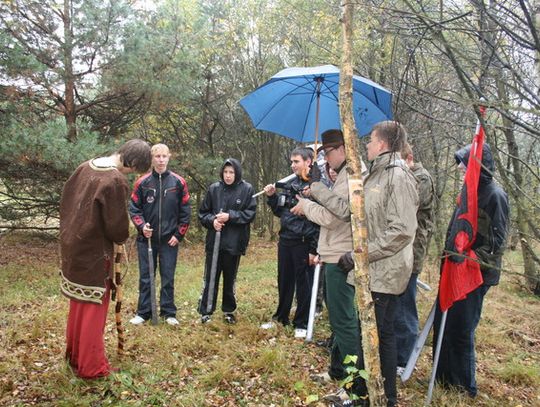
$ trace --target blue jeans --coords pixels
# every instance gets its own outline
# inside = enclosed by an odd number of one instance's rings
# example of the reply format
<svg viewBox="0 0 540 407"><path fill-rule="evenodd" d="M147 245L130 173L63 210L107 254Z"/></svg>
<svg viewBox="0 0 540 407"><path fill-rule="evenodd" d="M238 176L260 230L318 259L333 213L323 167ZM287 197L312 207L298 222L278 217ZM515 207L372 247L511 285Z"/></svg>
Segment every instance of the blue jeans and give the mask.
<svg viewBox="0 0 540 407"><path fill-rule="evenodd" d="M483 285L468 294L464 300L455 302L448 312L439 361L436 374L436 380L443 385L449 385L468 392L470 396L475 397L477 393L475 374L475 331L480 319L484 297L490 287ZM435 347L439 333L442 314L440 308L437 306L434 324L434 337L433 342Z"/></svg>
<svg viewBox="0 0 540 407"><path fill-rule="evenodd" d="M412 273L408 285L404 293L398 296L395 321L394 326L396 339L397 353L397 366L405 367L412 351L418 334L419 325L418 320L418 316L416 304L416 286L418 274Z"/></svg>
<svg viewBox="0 0 540 407"><path fill-rule="evenodd" d="M152 245L154 268L154 277L155 277L159 258L159 271L161 280L160 301L160 316L165 317L175 317L177 309L174 302L174 280L178 251L178 245L173 247L168 245L166 241L162 241L160 245L158 242L152 241ZM138 238L137 243L139 266L139 297L138 301L137 314L145 319L149 319L151 315L150 284L150 277L148 263L148 248L147 239Z"/></svg>

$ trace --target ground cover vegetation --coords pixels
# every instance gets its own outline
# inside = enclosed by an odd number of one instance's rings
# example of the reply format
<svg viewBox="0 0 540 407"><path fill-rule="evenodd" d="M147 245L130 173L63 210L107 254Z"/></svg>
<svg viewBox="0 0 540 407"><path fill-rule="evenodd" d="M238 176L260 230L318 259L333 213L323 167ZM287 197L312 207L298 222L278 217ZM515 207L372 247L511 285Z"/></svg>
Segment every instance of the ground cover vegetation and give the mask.
<svg viewBox="0 0 540 407"><path fill-rule="evenodd" d="M124 320L127 356L116 357L116 336L112 306L106 328L106 348L113 365L122 369L108 378L88 381L76 378L64 360L64 334L68 300L59 293L57 242L22 234L11 233L0 238L1 259L0 266L0 341L0 404L11 406L35 405L46 406L150 406L280 406L321 405L324 394L336 390L336 384L322 385L312 381L309 374L326 371L329 355L324 348L294 338L292 329L262 330L258 326L272 315L276 300L276 245L265 240L255 240L241 264L237 286L239 322L233 326L223 323L218 313L209 325L200 324L196 306L202 284L203 244L188 244L181 250L176 287L179 327L174 328L164 324L133 327L126 322L135 312L137 297L137 268L134 245L129 244L132 261L125 276ZM436 389L433 406L535 406L540 402L540 324L537 317L540 305L534 296L520 293L512 274L504 274L502 285L492 290L486 298L485 311L477 335L479 396L474 401L457 393ZM422 406L424 401L430 372L430 349L426 349L411 380L399 388L400 406ZM315 340L324 340L329 334L327 319L324 312L316 325ZM418 295L423 321L433 301L432 292ZM430 258L423 279L436 286L437 264ZM505 264L510 270L517 255L513 252L507 255Z"/></svg>

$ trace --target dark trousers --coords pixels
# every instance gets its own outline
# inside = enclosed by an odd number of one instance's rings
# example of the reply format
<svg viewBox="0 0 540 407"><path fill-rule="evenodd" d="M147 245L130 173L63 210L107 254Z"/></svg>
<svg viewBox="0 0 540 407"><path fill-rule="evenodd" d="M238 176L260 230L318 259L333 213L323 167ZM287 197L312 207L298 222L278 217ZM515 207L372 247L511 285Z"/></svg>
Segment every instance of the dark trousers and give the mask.
<svg viewBox="0 0 540 407"><path fill-rule="evenodd" d="M372 296L375 306L375 312L379 341L379 347L381 371L384 381L384 390L387 401L387 406L395 406L397 402L396 375L397 363L397 357L396 340L394 328L396 308L398 299L397 295L372 292Z"/></svg>
<svg viewBox="0 0 540 407"><path fill-rule="evenodd" d="M325 264L326 296L326 301L330 323L334 338L332 345L329 374L332 378L340 380L347 376L346 367L344 360L347 355L358 356L356 366L359 369L364 369L364 364L361 340L361 333L356 304L355 299L355 288L346 282L347 275L335 264ZM354 380L351 392L358 396L364 396L368 393L365 381L362 378L358 377Z"/></svg>
<svg viewBox="0 0 540 407"><path fill-rule="evenodd" d="M208 315L213 314L216 309L216 304L219 288L220 276L223 275L222 312L226 313L231 313L235 311L237 307L235 295L235 283L240 259L240 255L233 255L225 251L220 251L218 257L215 279L215 283L213 293L209 294L209 288L211 274L212 256L212 252L206 252L204 283L203 289L199 303L198 312L202 315ZM208 300L210 294L213 299L211 308L208 310Z"/></svg>
<svg viewBox="0 0 540 407"><path fill-rule="evenodd" d="M397 366L405 367L412 351L418 334L419 326L416 302L416 285L418 274L412 273L408 285L404 293L398 296L395 321L394 325L396 338L397 352Z"/></svg>
<svg viewBox="0 0 540 407"><path fill-rule="evenodd" d="M454 303L448 311L438 366L435 379L442 384L454 386L466 391L473 397L477 395L477 389L475 375L475 331L480 319L484 297L490 287L483 285L467 295L465 299ZM437 344L442 314L438 306L435 313L433 345Z"/></svg>
<svg viewBox="0 0 540 407"><path fill-rule="evenodd" d="M175 317L177 309L174 302L174 280L178 251L178 245L172 247L163 241L160 243L152 241L152 245L154 269L154 278L155 276L159 259L159 271L161 280L160 301L160 316L165 317ZM145 319L149 319L151 315L150 284L150 279L148 259L148 248L147 239L137 239L137 244L139 264L139 297L137 310L137 314Z"/></svg>
<svg viewBox="0 0 540 407"><path fill-rule="evenodd" d="M289 316L294 296L296 291L297 306L293 322L295 328L307 329L311 292L311 288L309 278L309 247L307 243L300 242L296 243L285 242L280 241L278 244L278 294L279 298L278 307L272 319L279 321L284 325L290 324Z"/></svg>

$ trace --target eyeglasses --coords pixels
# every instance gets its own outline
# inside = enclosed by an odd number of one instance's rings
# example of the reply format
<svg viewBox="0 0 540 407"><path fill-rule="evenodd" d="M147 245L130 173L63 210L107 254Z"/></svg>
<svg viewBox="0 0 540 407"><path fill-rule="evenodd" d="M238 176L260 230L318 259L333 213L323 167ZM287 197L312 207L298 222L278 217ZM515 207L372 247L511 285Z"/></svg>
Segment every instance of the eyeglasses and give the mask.
<svg viewBox="0 0 540 407"><path fill-rule="evenodd" d="M328 148L324 148L325 155L326 155L330 152L336 149L335 147L326 147Z"/></svg>

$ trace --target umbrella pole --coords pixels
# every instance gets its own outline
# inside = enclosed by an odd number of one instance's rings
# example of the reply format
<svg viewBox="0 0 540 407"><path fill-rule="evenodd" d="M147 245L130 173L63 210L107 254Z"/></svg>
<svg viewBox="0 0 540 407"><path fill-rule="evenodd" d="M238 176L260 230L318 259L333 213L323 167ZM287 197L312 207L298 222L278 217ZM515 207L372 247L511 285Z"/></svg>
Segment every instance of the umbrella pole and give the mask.
<svg viewBox="0 0 540 407"><path fill-rule="evenodd" d="M315 151L317 150L318 146L319 121L320 103L320 91L322 80L322 78L317 78L317 82L316 95L317 99L316 110L316 116L315 121L316 119L315 128ZM316 162L316 158L315 156L315 160Z"/></svg>

